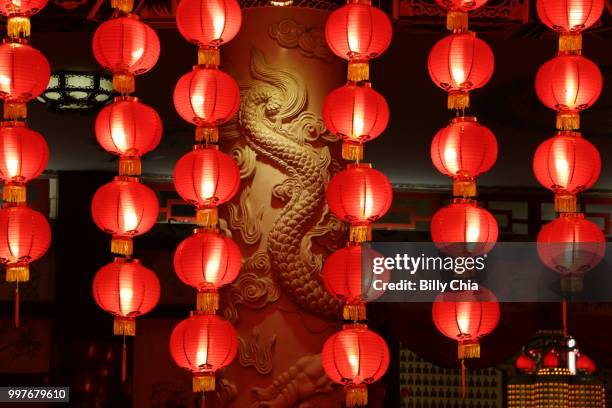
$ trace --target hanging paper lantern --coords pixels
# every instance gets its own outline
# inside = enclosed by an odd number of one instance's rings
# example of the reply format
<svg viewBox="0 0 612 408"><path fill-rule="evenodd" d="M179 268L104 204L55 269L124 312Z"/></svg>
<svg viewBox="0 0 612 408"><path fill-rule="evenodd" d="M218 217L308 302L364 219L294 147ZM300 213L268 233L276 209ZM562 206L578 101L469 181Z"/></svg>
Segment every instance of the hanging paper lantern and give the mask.
<svg viewBox="0 0 612 408"><path fill-rule="evenodd" d="M344 302L343 315L345 320L357 321L366 319L365 303L375 300L384 294L384 290L374 288L390 280L389 272L386 268L380 273L375 273L370 269L365 269L367 265L373 265L374 258L383 256L374 250L364 248L360 245L350 244L345 247L331 254L326 260L322 272L323 282L327 291L331 293L334 298ZM376 285L374 281L380 281Z"/></svg>
<svg viewBox="0 0 612 408"><path fill-rule="evenodd" d="M0 125L0 178L5 184L3 190L3 201L13 203L26 203L26 192L25 183L39 176L47 165L49 154L48 146L42 135L26 127L24 122L5 122Z"/></svg>
<svg viewBox="0 0 612 408"><path fill-rule="evenodd" d="M236 114L240 104L240 92L236 81L226 73L217 69L211 69L200 66L195 66L192 71L182 76L177 83L174 92L174 104L177 111L183 119L198 126L196 130L196 141L207 141L215 143L218 139L218 133L217 126L227 122Z"/></svg>
<svg viewBox="0 0 612 408"><path fill-rule="evenodd" d="M436 3L446 10L447 10L447 29L454 32L465 32L468 28L468 12L475 10L483 6L488 0L436 0Z"/></svg>
<svg viewBox="0 0 612 408"><path fill-rule="evenodd" d="M576 362L576 369L580 372L588 374L594 374L596 370L596 364L586 355L581 353L577 359Z"/></svg>
<svg viewBox="0 0 612 408"><path fill-rule="evenodd" d="M47 219L40 213L24 206L13 206L0 208L0 262L6 265L6 282L23 282L29 280L29 263L41 258L46 252L49 247L51 239L51 231Z"/></svg>
<svg viewBox="0 0 612 408"><path fill-rule="evenodd" d="M6 0L0 3L0 14L8 18L7 25L7 36L14 39L19 38L29 38L30 34L30 22L29 17L41 11L46 5L49 0Z"/></svg>
<svg viewBox="0 0 612 408"><path fill-rule="evenodd" d="M369 79L368 61L381 55L389 46L392 36L392 25L388 15L376 7L351 0L348 4L332 12L327 19L325 30L326 41L332 51L339 57L349 61L348 74L348 79L352 81L364 81Z"/></svg>
<svg viewBox="0 0 612 408"><path fill-rule="evenodd" d="M368 398L367 385L378 381L385 373L389 364L389 351L385 340L376 333L368 329L365 324L354 323L343 326L341 331L331 336L324 344L321 356L324 370L331 380L344 386L346 394L346 407L355 407L366 406Z"/></svg>
<svg viewBox="0 0 612 408"><path fill-rule="evenodd" d="M559 44L559 50L573 52L580 51L582 47L581 32L595 24L601 16L604 6L604 0L537 0L536 4L538 16L543 23L552 29L560 33Z"/></svg>
<svg viewBox="0 0 612 408"><path fill-rule="evenodd" d="M339 218L351 224L349 238L350 242L362 242L371 240L371 223L384 215L390 207L392 200L392 187L387 177L382 173L372 168L370 164L362 163L348 165L348 168L334 175L330 181L327 190L327 200L330 210Z"/></svg>
<svg viewBox="0 0 612 408"><path fill-rule="evenodd" d="M476 201L467 199L454 199L452 203L436 212L431 220L431 230L432 240L441 251L454 256L466 256L475 257L484 255L492 250L498 238L498 225L493 215L486 210L477 206Z"/></svg>
<svg viewBox="0 0 612 408"><path fill-rule="evenodd" d="M540 144L534 156L533 165L533 170L537 179L542 185L555 193L555 212L576 212L576 193L592 187L599 177L601 168L601 159L596 147L577 132L570 132L564 131Z"/></svg>
<svg viewBox="0 0 612 408"><path fill-rule="evenodd" d="M493 331L499 322L500 314L500 307L497 299L491 291L481 285L479 291L456 291L444 292L438 295L433 305L432 313L434 322L438 330L447 337L458 341L458 359L480 358L480 349L479 340Z"/></svg>
<svg viewBox="0 0 612 408"><path fill-rule="evenodd" d="M240 249L234 241L216 231L206 230L201 229L181 242L177 248L174 257L174 268L179 278L186 284L198 290L197 305L197 310L213 312L219 308L219 298L218 289L223 286L232 283L238 275L241 265L241 258Z"/></svg>
<svg viewBox="0 0 612 408"><path fill-rule="evenodd" d="M205 227L211 227L217 225L217 206L230 200L238 190L240 183L240 171L232 157L213 148L204 148L200 145L196 145L193 150L179 159L174 170L173 178L176 191L186 201L197 206L197 212L196 216L198 225Z"/></svg>
<svg viewBox="0 0 612 408"><path fill-rule="evenodd" d="M559 367L560 361L559 363L559 358L556 351L554 349L550 349L544 357L543 362L543 367L546 368L555 368Z"/></svg>
<svg viewBox="0 0 612 408"><path fill-rule="evenodd" d="M204 314L192 312L191 316L178 324L174 329L170 338L170 352L177 365L193 373L193 392L211 391L215 390L215 375L216 371L230 364L236 355L238 346L237 334L233 326L228 322L213 314Z"/></svg>
<svg viewBox="0 0 612 408"><path fill-rule="evenodd" d="M140 264L139 260L135 259L116 258L113 262L104 266L96 273L93 283L93 293L96 303L104 310L115 316L114 323L114 335L135 336L135 318L151 311L158 303L160 296L160 284L157 276L154 272Z"/></svg>
<svg viewBox="0 0 612 408"><path fill-rule="evenodd" d="M102 67L113 73L113 89L122 94L129 94L135 91L134 75L140 75L150 70L157 62L160 52L160 44L156 32L146 24L140 21L136 15L129 15L124 17L114 18L103 23L96 29L93 39L93 49L95 58Z"/></svg>
<svg viewBox="0 0 612 408"><path fill-rule="evenodd" d="M350 83L330 92L325 100L323 108L323 119L328 130L343 139L342 152L342 157L347 160L361 160L363 156L363 143L379 136L385 129L389 120L389 108L383 96L371 88L369 84L361 86Z"/></svg>
<svg viewBox="0 0 612 408"><path fill-rule="evenodd" d="M535 84L536 92L542 103L548 107L557 111L557 129L564 130L574 130L580 128L579 112L593 105L600 95L602 88L602 75L596 64L581 55L560 55L544 63L537 73Z"/></svg>
<svg viewBox="0 0 612 408"><path fill-rule="evenodd" d="M522 354L516 359L515 366L518 370L528 374L534 373L536 369L536 365L533 359L525 354Z"/></svg>
<svg viewBox="0 0 612 408"><path fill-rule="evenodd" d="M431 50L428 59L428 68L431 79L439 87L448 92L448 109L464 109L469 107L469 91L480 88L488 82L492 75L494 68L494 56L489 46L482 40L476 37L474 33L460 33L450 35L437 42Z"/></svg>
<svg viewBox="0 0 612 408"><path fill-rule="evenodd" d="M122 177L115 177L114 181L104 185L97 190L92 201L91 210L94 221L99 228L107 233L112 234L111 249L112 253L126 255L132 255L132 237L143 234L152 228L158 218L159 206L157 198L153 190L141 183L136 178Z"/></svg>
<svg viewBox="0 0 612 408"><path fill-rule="evenodd" d="M478 123L476 117L456 117L449 125L437 132L431 146L431 158L436 168L442 173L453 178L453 196L474 197L476 193L475 178L490 169L496 161L498 148L495 136L488 128Z"/></svg>
<svg viewBox="0 0 612 408"><path fill-rule="evenodd" d="M41 52L24 43L5 42L0 47L0 98L5 101L4 112L5 119L18 120L24 120L27 113L26 102L39 96L47 87L50 77L50 67L48 61Z"/></svg>
<svg viewBox="0 0 612 408"><path fill-rule="evenodd" d="M112 104L108 105L99 112L95 125L96 137L100 145L108 152L120 156L119 167L119 175L135 176L141 174L141 168L140 157L154 149L160 142L163 129L161 119L154 109L138 100L138 98L126 96L127 97L117 97Z"/></svg>

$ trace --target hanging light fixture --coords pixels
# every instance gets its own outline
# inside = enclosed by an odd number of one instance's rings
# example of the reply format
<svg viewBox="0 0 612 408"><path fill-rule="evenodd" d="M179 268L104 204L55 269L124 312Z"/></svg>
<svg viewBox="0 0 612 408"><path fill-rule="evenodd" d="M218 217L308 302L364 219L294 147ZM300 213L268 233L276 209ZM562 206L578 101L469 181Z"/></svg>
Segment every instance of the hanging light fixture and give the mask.
<svg viewBox="0 0 612 408"><path fill-rule="evenodd" d="M36 98L40 101L47 104L50 110L61 112L87 112L109 103L112 99L113 95L112 81L110 77L99 73L93 72L60 71L51 74L50 80L46 89L41 95Z"/></svg>

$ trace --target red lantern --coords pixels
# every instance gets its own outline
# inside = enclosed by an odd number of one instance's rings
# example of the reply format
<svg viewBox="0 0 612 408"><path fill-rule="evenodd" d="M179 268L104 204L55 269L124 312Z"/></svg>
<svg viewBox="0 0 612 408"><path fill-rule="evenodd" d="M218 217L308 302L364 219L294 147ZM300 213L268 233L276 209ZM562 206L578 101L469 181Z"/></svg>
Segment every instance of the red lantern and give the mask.
<svg viewBox="0 0 612 408"><path fill-rule="evenodd" d="M534 373L536 369L536 365L532 358L524 354L521 354L516 360L515 365L518 370L529 374Z"/></svg>
<svg viewBox="0 0 612 408"><path fill-rule="evenodd" d="M373 259L383 255L373 250L364 248L360 245L349 244L349 245L333 253L326 259L322 273L323 280L326 290L331 293L334 298L344 302L343 316L345 320L350 320L354 321L365 320L366 316L365 303L375 300L384 294L384 290L380 289L380 284L389 281L389 271L384 268L381 272L365 269L365 265L373 265ZM379 281L378 285L374 281Z"/></svg>
<svg viewBox="0 0 612 408"><path fill-rule="evenodd" d="M43 256L49 247L51 239L51 231L47 219L40 213L24 206L13 206L0 208L0 262L6 265L6 282L23 282L29 280L29 264Z"/></svg>
<svg viewBox="0 0 612 408"><path fill-rule="evenodd" d="M39 133L27 128L23 122L4 122L0 127L0 178L5 184L3 191L3 198L4 202L19 203L26 203L26 192L25 183L37 177L42 173L48 162L49 152L46 141Z"/></svg>
<svg viewBox="0 0 612 408"><path fill-rule="evenodd" d="M556 351L552 349L547 352L548 353L544 356L543 363L543 367L546 368L555 368L559 367L560 361L559 363L559 358Z"/></svg>
<svg viewBox="0 0 612 408"><path fill-rule="evenodd" d="M102 67L113 73L113 89L122 94L128 94L134 92L134 75L140 75L150 70L157 62L160 52L160 44L156 32L146 24L142 22L134 15L129 15L124 17L114 18L104 22L96 29L93 39L93 49L95 58Z"/></svg>
<svg viewBox="0 0 612 408"><path fill-rule="evenodd" d="M594 374L596 370L596 365L588 356L584 354L580 354L577 360L576 361L576 369L580 372L582 372L588 374Z"/></svg>
<svg viewBox="0 0 612 408"><path fill-rule="evenodd" d="M383 96L374 90L368 85L360 86L350 83L332 91L326 98L323 109L323 119L328 130L332 133L337 135L343 139L342 155L345 160L355 160L363 158L363 148L362 143L377 137L385 130L389 119L389 108Z"/></svg>
<svg viewBox="0 0 612 408"><path fill-rule="evenodd" d="M37 13L45 7L48 1L49 0L8 0L0 3L0 13L8 18L7 25L7 36L11 38L29 38L30 34L30 22L29 17Z"/></svg>
<svg viewBox="0 0 612 408"><path fill-rule="evenodd" d="M604 0L537 0L536 5L539 18L547 26L561 34L559 41L559 50L573 52L581 50L582 46L581 36L581 32L595 24L600 17L604 7Z"/></svg>
<svg viewBox="0 0 612 408"><path fill-rule="evenodd" d="M135 318L151 311L158 303L160 296L160 283L155 273L140 264L139 260L135 259L116 258L113 262L102 267L95 275L93 283L93 293L96 303L104 310L115 316L114 323L114 335L135 336Z"/></svg>
<svg viewBox="0 0 612 408"><path fill-rule="evenodd" d="M560 55L544 63L537 73L535 84L536 92L542 103L548 107L557 111L557 128L563 130L574 130L580 127L579 112L593 105L600 95L602 88L602 75L596 64L581 55Z"/></svg>
<svg viewBox="0 0 612 408"><path fill-rule="evenodd" d="M480 358L480 349L479 340L493 331L499 322L500 314L500 307L497 299L491 291L481 285L479 291L445 292L438 295L433 305L432 313L434 322L438 330L447 337L458 341L458 359Z"/></svg>
<svg viewBox="0 0 612 408"><path fill-rule="evenodd" d="M474 197L476 193L475 177L489 170L496 161L498 148L495 136L488 128L478 123L476 117L457 117L446 127L437 132L431 146L431 158L436 168L442 173L453 178L453 196Z"/></svg>
<svg viewBox="0 0 612 408"><path fill-rule="evenodd" d="M366 406L368 397L367 390L367 385L378 381L385 373L389 364L389 350L383 338L376 333L368 329L366 325L354 323L343 326L341 331L331 336L324 344L321 357L324 370L331 380L344 386L346 394L346 407Z"/></svg>
<svg viewBox="0 0 612 408"><path fill-rule="evenodd" d="M494 56L489 46L482 40L478 38L472 33L460 33L450 35L437 42L431 50L428 59L428 68L431 79L436 85L449 93L448 104L448 109L464 109L469 107L469 91L480 88L488 82L492 75L494 67Z"/></svg>
<svg viewBox="0 0 612 408"><path fill-rule="evenodd" d="M486 210L477 206L476 201L467 199L454 199L451 204L438 210L434 215L431 222L431 233L433 241L439 249L453 256L468 256L475 257L484 255L493 249L498 237L498 225L493 215Z"/></svg>
<svg viewBox="0 0 612 408"><path fill-rule="evenodd" d="M338 56L349 61L349 80L360 81L368 80L369 76L368 60L375 58L382 54L390 44L392 36L392 27L391 22L387 14L375 7L355 1L351 1L346 5L332 12L327 19L325 33L327 43L333 52Z"/></svg>
<svg viewBox="0 0 612 408"><path fill-rule="evenodd" d="M233 39L239 31L242 20L242 15L240 6L236 0L187 0L179 2L176 12L176 20L179 31L185 39L197 45L202 48L215 48Z"/></svg>
<svg viewBox="0 0 612 408"><path fill-rule="evenodd" d="M448 11L447 18L447 29L454 32L465 32L468 28L468 12L475 10L483 6L488 0L436 0L436 3L446 10Z"/></svg>
<svg viewBox="0 0 612 408"><path fill-rule="evenodd" d="M160 142L163 129L161 119L155 110L149 106L138 101L138 97L125 97L117 97L114 102L101 110L97 117L95 126L96 136L99 143L105 150L120 157L119 175L141 175L140 157L154 149Z"/></svg>
<svg viewBox="0 0 612 408"><path fill-rule="evenodd" d="M197 206L197 221L199 225L206 227L214 226L217 222L217 206L230 200L238 190L240 183L240 171L232 157L213 148L204 148L200 145L196 145L193 150L184 156L177 162L173 175L174 185L178 193L184 200Z"/></svg>
<svg viewBox="0 0 612 408"><path fill-rule="evenodd" d="M48 61L41 52L24 43L5 42L0 47L0 98L5 101L4 114L6 119L20 120L25 118L27 111L25 103L41 94L46 88L50 79L50 67Z"/></svg>
<svg viewBox="0 0 612 408"><path fill-rule="evenodd" d="M533 163L533 170L537 179L542 185L555 193L555 211L560 212L576 212L576 193L592 187L599 177L601 168L601 159L599 153L594 145L582 137L579 132L570 132L564 131L543 142L535 152Z"/></svg>
<svg viewBox="0 0 612 408"><path fill-rule="evenodd" d="M194 234L182 241L177 248L174 257L174 268L179 278L186 284L198 290L197 309L201 311L213 312L219 308L219 300L218 289L223 286L232 283L238 275L241 265L241 258L240 249L234 241L216 231L206 230L197 230Z"/></svg>
<svg viewBox="0 0 612 408"><path fill-rule="evenodd" d="M347 169L340 172L333 176L329 183L327 191L327 200L330 210L339 218L351 224L349 238L350 242L362 242L371 240L371 228L370 223L382 217L389 210L392 200L392 188L390 182L384 174L372 168L370 164L365 163L349 164Z"/></svg>
<svg viewBox="0 0 612 408"><path fill-rule="evenodd" d="M200 314L192 312L191 316L178 324L174 329L170 338L170 352L177 365L193 373L193 392L210 391L215 390L215 375L216 371L230 364L236 355L238 346L237 334L233 326L228 322L213 314Z"/></svg>
<svg viewBox="0 0 612 408"><path fill-rule="evenodd" d="M91 208L93 219L99 228L113 236L111 243L111 251L116 254L132 255L132 237L143 234L152 228L158 218L159 206L157 198L153 190L141 183L136 178L122 177L115 177L115 180L100 187L96 192L93 198Z"/></svg>

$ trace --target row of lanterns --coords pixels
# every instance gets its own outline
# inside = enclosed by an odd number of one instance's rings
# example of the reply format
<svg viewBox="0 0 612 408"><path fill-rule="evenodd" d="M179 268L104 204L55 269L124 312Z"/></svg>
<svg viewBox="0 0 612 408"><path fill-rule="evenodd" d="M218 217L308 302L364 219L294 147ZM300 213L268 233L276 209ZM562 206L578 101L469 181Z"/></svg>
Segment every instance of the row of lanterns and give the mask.
<svg viewBox="0 0 612 408"><path fill-rule="evenodd" d="M27 102L39 96L47 87L50 77L50 66L44 55L29 44L30 34L30 17L46 7L47 0L36 0L22 1L12 0L0 4L0 13L7 18L7 37L3 39L0 48L0 97L3 101L3 118L0 124L0 177L3 183L3 204L0 210L0 260L6 267L6 282L15 282L15 326L20 327L19 308L19 284L30 280L30 263L42 257L49 248L51 240L51 230L47 219L43 214L27 207L26 183L42 174L49 160L49 150L46 141L42 135L27 126Z"/></svg>
<svg viewBox="0 0 612 408"><path fill-rule="evenodd" d="M369 79L369 61L381 55L389 46L392 35L392 27L388 16L366 0L350 0L348 4L331 13L327 20L325 32L328 45L336 55L348 61L347 84L332 91L326 98L323 109L323 119L328 130L342 140L342 158L353 162L332 177L327 188L327 200L330 209L335 216L349 224L349 234L347 246L328 256L323 269L323 279L326 289L338 300L343 303L343 317L350 322L325 342L322 352L323 369L331 380L345 387L347 407L367 406L367 386L382 377L388 368L389 360L388 346L382 337L368 328L363 322L366 318L365 303L382 295L382 291L375 291L368 280L362 278L362 264L364 257L373 256L373 251L362 246L364 242L371 241L371 223L383 216L390 208L392 197L391 184L384 174L372 168L370 164L362 163L364 143L379 136L386 128L389 118L389 110L384 97L374 90Z"/></svg>
<svg viewBox="0 0 612 408"><path fill-rule="evenodd" d="M219 46L233 39L240 29L242 18L240 7L236 0L181 0L176 11L176 20L179 31L185 39L198 47L198 63L191 71L180 78L174 89L174 107L183 119L195 126L195 144L190 152L180 158L175 167L173 177L175 189L183 200L195 206L197 227L193 234L180 243L174 255L174 269L181 281L197 290L196 310L174 328L170 338L170 353L177 365L193 374L193 392L202 392L202 403L206 391L214 391L216 372L230 364L237 354L238 342L236 330L230 323L216 314L219 307L219 289L235 280L241 268L241 255L238 245L220 230L218 224L218 206L227 202L235 195L240 185L240 171L233 158L218 149L219 126L228 121L236 114L240 101L240 92L236 80L218 68L221 63Z"/></svg>
<svg viewBox="0 0 612 408"><path fill-rule="evenodd" d="M114 261L101 268L96 274L93 281L93 295L96 302L101 308L114 316L113 334L123 336L122 371L122 380L126 381L126 336L136 336L135 318L151 311L158 303L160 296L160 284L157 275L132 256L134 248L132 238L145 233L155 225L159 210L159 204L155 192L140 181L142 156L156 148L161 139L163 127L160 117L155 110L132 95L135 91L135 76L151 70L159 58L160 44L156 32L131 12L133 4L129 1L112 1L113 13L111 19L101 24L95 32L93 39L93 52L98 63L113 74L113 89L118 94L113 101L99 112L95 124L95 134L100 146L110 153L118 157L119 167L118 176L97 190L92 200L91 209L93 220L102 231L111 235L111 252L116 255Z"/></svg>

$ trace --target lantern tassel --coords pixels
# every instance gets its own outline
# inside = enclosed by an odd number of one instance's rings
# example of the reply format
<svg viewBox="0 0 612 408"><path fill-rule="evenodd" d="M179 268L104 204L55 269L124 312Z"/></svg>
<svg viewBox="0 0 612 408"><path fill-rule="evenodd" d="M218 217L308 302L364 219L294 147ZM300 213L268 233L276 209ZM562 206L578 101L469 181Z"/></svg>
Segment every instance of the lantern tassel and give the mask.
<svg viewBox="0 0 612 408"><path fill-rule="evenodd" d="M203 373L194 373L192 384L192 388L193 392L198 392L215 391L215 374L211 372L205 372Z"/></svg>
<svg viewBox="0 0 612 408"><path fill-rule="evenodd" d="M450 110L454 109L455 110L462 110L466 109L470 106L470 102L469 93L466 91L451 91L448 95L447 104L447 108Z"/></svg>
<svg viewBox="0 0 612 408"><path fill-rule="evenodd" d="M356 322L358 321L362 321L366 319L366 309L365 304L361 303L356 304L345 304L343 308L343 316L344 320L348 320Z"/></svg>
<svg viewBox="0 0 612 408"><path fill-rule="evenodd" d="M122 382L126 382L127 372L127 347L126 343L125 336L123 338L122 357L121 378Z"/></svg>
<svg viewBox="0 0 612 408"><path fill-rule="evenodd" d="M119 176L140 176L142 171L141 162L140 158L135 156L122 156L119 161Z"/></svg>
<svg viewBox="0 0 612 408"><path fill-rule="evenodd" d="M346 160L355 161L359 161L363 160L363 144L358 142L350 141L344 141L342 144L342 158Z"/></svg>
<svg viewBox="0 0 612 408"><path fill-rule="evenodd" d="M559 36L559 51L570 54L580 54L582 49L582 37L581 33L577 32L570 33L564 33Z"/></svg>
<svg viewBox="0 0 612 408"><path fill-rule="evenodd" d="M196 216L196 223L200 226L207 228L213 228L217 225L218 221L218 212L217 207L201 207L197 209Z"/></svg>
<svg viewBox="0 0 612 408"><path fill-rule="evenodd" d="M128 73L118 73L113 75L112 84L114 90L122 95L130 94L135 91L135 81L134 76Z"/></svg>
<svg viewBox="0 0 612 408"><path fill-rule="evenodd" d="M113 331L114 335L135 336L136 332L136 324L134 318L125 317L121 317L117 316L114 321Z"/></svg>
<svg viewBox="0 0 612 408"><path fill-rule="evenodd" d="M464 343L459 343L458 348L458 359L462 360L466 359L475 358L480 358L480 346L478 342L468 342Z"/></svg>
<svg viewBox="0 0 612 408"><path fill-rule="evenodd" d="M31 29L30 19L25 16L16 16L12 17L9 17L7 24L7 36L12 39L29 39L30 35Z"/></svg>
<svg viewBox="0 0 612 408"><path fill-rule="evenodd" d="M125 256L132 255L133 251L133 244L132 240L128 237L113 237L111 241L111 252L114 254L124 255Z"/></svg>
<svg viewBox="0 0 612 408"><path fill-rule="evenodd" d="M213 289L208 289L197 293L197 310L205 312L209 314L215 313L219 308L219 294L217 290Z"/></svg>
<svg viewBox="0 0 612 408"><path fill-rule="evenodd" d="M453 180L453 197L461 197L465 198L474 197L477 195L477 189L475 180L472 178L464 178L458 177Z"/></svg>
<svg viewBox="0 0 612 408"><path fill-rule="evenodd" d="M352 243L356 243L367 242L372 240L372 234L371 225L351 225L349 232L349 241Z"/></svg>
<svg viewBox="0 0 612 408"><path fill-rule="evenodd" d="M455 33L460 33L468 31L468 16L467 12L454 10L452 10L447 13L447 29Z"/></svg>
<svg viewBox="0 0 612 408"><path fill-rule="evenodd" d="M461 398L465 400L467 393L467 371L464 359L461 359Z"/></svg>
<svg viewBox="0 0 612 408"><path fill-rule="evenodd" d="M363 384L357 385L351 385L347 386L345 390L346 394L346 404L347 408L362 407L367 406L368 402L368 392L367 385Z"/></svg>
<svg viewBox="0 0 612 408"><path fill-rule="evenodd" d="M198 143L213 144L218 143L219 139L219 134L218 127L214 126L197 126L195 133L195 141Z"/></svg>
<svg viewBox="0 0 612 408"><path fill-rule="evenodd" d="M29 275L29 265L24 263L18 263L16 264L11 264L7 265L6 270L6 274L5 278L7 282L25 282L29 281L30 276Z"/></svg>
<svg viewBox="0 0 612 408"><path fill-rule="evenodd" d="M211 48L205 47L203 48L199 48L198 53L198 64L216 68L220 65L220 52L219 48Z"/></svg>
<svg viewBox="0 0 612 408"><path fill-rule="evenodd" d="M577 209L577 200L576 195L564 193L556 193L554 200L554 207L556 212L561 213L575 213Z"/></svg>
<svg viewBox="0 0 612 408"><path fill-rule="evenodd" d="M111 7L114 9L119 10L127 14L131 12L133 8L134 2L133 0L111 0Z"/></svg>
<svg viewBox="0 0 612 408"><path fill-rule="evenodd" d="M27 104L20 102L16 102L8 101L4 103L3 111L3 115L4 119L12 121L24 121L27 117Z"/></svg>
<svg viewBox="0 0 612 408"><path fill-rule="evenodd" d="M369 63L366 61L349 61L348 65L347 80L354 82L359 82L368 81L370 73L369 70Z"/></svg>
<svg viewBox="0 0 612 408"><path fill-rule="evenodd" d="M556 119L556 126L558 130L576 130L580 128L580 117L578 112L558 112Z"/></svg>
<svg viewBox="0 0 612 408"><path fill-rule="evenodd" d="M15 327L18 328L20 327L20 299L19 286L18 282L17 282L15 290L15 300L14 315L14 319Z"/></svg>
<svg viewBox="0 0 612 408"><path fill-rule="evenodd" d="M3 191L2 197L4 202L21 204L26 202L27 193L26 192L26 188L24 184L9 183L4 186Z"/></svg>

